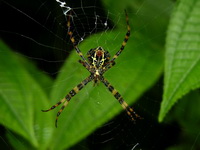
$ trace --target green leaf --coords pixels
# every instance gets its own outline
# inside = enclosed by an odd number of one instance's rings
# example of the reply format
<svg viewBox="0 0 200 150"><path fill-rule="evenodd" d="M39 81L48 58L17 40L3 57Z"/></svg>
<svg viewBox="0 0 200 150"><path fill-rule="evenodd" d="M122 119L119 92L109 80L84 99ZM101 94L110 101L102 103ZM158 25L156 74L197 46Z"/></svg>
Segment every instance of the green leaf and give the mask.
<svg viewBox="0 0 200 150"><path fill-rule="evenodd" d="M195 89L200 87L200 18L200 0L182 0L180 2L175 10L170 23L166 43L166 50L167 50L165 58L166 58L165 63L165 70L164 89L164 93L159 116L159 121L161 122L167 113L171 108L177 100L190 91L190 90Z"/></svg>
<svg viewBox="0 0 200 150"><path fill-rule="evenodd" d="M42 90L40 86L33 80L31 76L25 69L23 65L19 63L18 59L15 54L11 52L7 46L0 40L0 54L1 52L0 59L1 60L0 67L0 123L6 127L24 138L28 141L35 147L40 147L40 149L45 149L51 137L53 128L52 127L52 116L49 114L44 115L41 111L41 109L48 104L47 98L45 94Z"/></svg>
<svg viewBox="0 0 200 150"><path fill-rule="evenodd" d="M27 72L28 70L29 76L30 74L32 78L40 85L43 90L44 88L44 90L49 97L50 89L52 88L48 88L53 84L53 80L43 72L38 69L34 63L29 60L28 60L19 53L15 53L17 54L15 55L17 59L17 61L19 61L21 65L23 65L24 68Z"/></svg>
<svg viewBox="0 0 200 150"><path fill-rule="evenodd" d="M71 146L89 134L99 126L121 112L126 113L118 102L101 82L98 87L93 87L93 83L90 83L80 91L76 96L72 98L69 104L61 114L58 121L58 127L54 136L57 136L52 141L50 148L55 149L62 149ZM147 42L144 44L136 44L146 39L143 35L134 34L130 39L124 51L116 61L116 65L105 74L105 76L110 82L121 94L129 105L133 104L140 95L155 83L161 74L163 66L163 51L161 51L159 46L155 43ZM82 65L77 62L80 58L74 50L73 52L65 63L54 85L54 88L52 92L52 105L56 103L66 95L73 88L89 75L89 73ZM126 28L120 29L94 35L89 38L84 40L82 44L79 47L85 55L89 49L94 48L100 45L110 52L112 56L118 51L120 47L126 32ZM55 117L60 107L51 112Z"/></svg>

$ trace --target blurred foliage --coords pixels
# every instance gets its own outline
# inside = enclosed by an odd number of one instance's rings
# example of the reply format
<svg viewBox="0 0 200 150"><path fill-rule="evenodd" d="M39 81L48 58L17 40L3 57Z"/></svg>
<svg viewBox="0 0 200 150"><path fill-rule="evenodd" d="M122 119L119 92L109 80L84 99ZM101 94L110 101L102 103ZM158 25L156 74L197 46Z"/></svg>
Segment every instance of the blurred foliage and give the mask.
<svg viewBox="0 0 200 150"><path fill-rule="evenodd" d="M100 45L114 55L120 47L126 32L126 24L125 20L124 9L127 10L132 33L124 51L116 61L116 65L104 75L110 82L121 94L127 103L131 105L149 90L158 83L158 79L162 77L164 69L164 92L159 117L160 123L169 111L170 118L166 117L166 123L177 122L183 129L177 139L176 146L171 145L167 145L168 149L172 150L185 149L199 149L198 139L200 131L198 126L200 122L199 117L200 98L199 91L194 91L189 93L189 91L199 88L200 64L200 20L198 19L200 15L200 0L184 0L179 2L173 2L169 0L164 0L158 1L152 0L136 1L128 0L120 1L102 0L103 9L115 27L110 30L90 35L79 46L84 55L90 49ZM54 111L42 114L41 109L49 108L65 96L72 88L78 84L89 75L88 71L77 62L79 57L73 50L70 54L59 71L56 80L54 81L36 66L32 61L13 51L1 41L0 44L0 117L0 124L7 129L6 136L13 148L18 149L66 149L75 145L96 130L100 125L104 124L116 116L123 111L120 105L102 83L95 88L91 82L80 92L76 95L59 118L58 123L58 128L54 128L54 119L59 108ZM149 149L144 145L140 145L142 149ZM177 3L170 17L174 3ZM171 108L177 100L181 101ZM158 95L162 95L161 91Z"/></svg>

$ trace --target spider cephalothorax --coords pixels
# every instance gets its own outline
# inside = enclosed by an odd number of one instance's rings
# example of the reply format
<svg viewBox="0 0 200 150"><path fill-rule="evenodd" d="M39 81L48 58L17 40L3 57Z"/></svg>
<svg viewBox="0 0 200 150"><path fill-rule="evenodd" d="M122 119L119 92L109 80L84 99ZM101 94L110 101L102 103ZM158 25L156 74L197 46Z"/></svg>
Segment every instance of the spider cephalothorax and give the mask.
<svg viewBox="0 0 200 150"><path fill-rule="evenodd" d="M68 34L73 45L77 53L81 58L83 60L79 60L79 64L80 63L90 72L90 76L85 79L79 84L72 89L63 99L49 109L47 110L41 110L44 112L50 111L62 103L64 103L60 110L58 111L55 124L57 128L57 121L59 116L63 110L67 105L72 97L76 95L79 91L91 81L94 81L94 85L96 85L101 81L108 89L126 111L129 116L130 116L133 121L134 119L133 115L134 116L139 117L133 110L124 100L117 90L109 83L109 81L104 78L103 74L108 70L115 64L115 60L121 53L123 51L126 44L129 38L130 34L130 27L128 21L128 17L126 11L125 12L126 16L127 28L127 32L125 36L124 40L119 51L115 54L111 60L110 61L110 56L109 52L105 50L100 46L96 47L98 48L90 49L87 53L87 55L88 61L87 61L78 47L74 37L72 31L70 31L70 14L67 24L69 31L68 29Z"/></svg>
<svg viewBox="0 0 200 150"><path fill-rule="evenodd" d="M103 48L99 46L99 47L89 50L87 54L87 57L90 65L94 66L96 68L103 68L108 62L110 58L110 56L109 52L104 50Z"/></svg>
<svg viewBox="0 0 200 150"><path fill-rule="evenodd" d="M90 65L90 69L89 70L92 75L93 73L94 79L94 85L98 85L95 83L98 83L100 79L98 78L103 75L105 68L105 67L108 63L109 62L110 56L109 52L104 50L103 48L99 46L99 47L92 49L89 50L87 54L88 61ZM83 64L84 66L84 63Z"/></svg>

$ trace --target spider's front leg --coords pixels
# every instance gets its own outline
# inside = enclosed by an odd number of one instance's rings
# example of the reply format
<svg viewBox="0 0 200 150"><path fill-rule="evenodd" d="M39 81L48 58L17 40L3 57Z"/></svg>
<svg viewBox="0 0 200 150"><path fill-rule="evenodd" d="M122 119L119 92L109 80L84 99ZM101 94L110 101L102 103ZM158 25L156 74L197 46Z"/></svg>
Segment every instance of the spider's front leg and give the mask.
<svg viewBox="0 0 200 150"><path fill-rule="evenodd" d="M119 51L115 54L111 60L111 62L114 62L115 59L118 58L118 57L124 49L127 43L130 36L131 30L129 23L129 19L126 11L125 9L126 20L127 26L127 31L124 39L122 43ZM110 64L107 64L106 68L109 67Z"/></svg>
<svg viewBox="0 0 200 150"><path fill-rule="evenodd" d="M73 45L73 46L75 49L77 53L81 58L84 62L86 66L90 67L88 66L91 66L89 64L83 55L81 51L78 47L77 45L78 45L73 35L73 32L71 30L71 26L70 17L72 17L71 14L70 14L68 18L67 24L68 30L68 34ZM69 12L71 13L71 11Z"/></svg>
<svg viewBox="0 0 200 150"><path fill-rule="evenodd" d="M104 84L112 94L118 101L121 105L125 110L126 110L127 114L132 118L130 119L134 121L135 120L134 117L134 115L137 119L139 116L139 118L141 117L137 114L135 112L124 100L117 90L107 81L109 80L107 80L102 76L98 79L100 79L103 84L104 82Z"/></svg>
<svg viewBox="0 0 200 150"><path fill-rule="evenodd" d="M42 110L43 112L47 112L51 110L52 110L58 106L62 103L64 102L63 106L61 108L58 112L56 118L55 125L57 128L57 123L58 117L59 117L61 113L68 104L71 98L77 94L81 89L83 89L84 86L92 80L93 80L93 75L91 75L85 79L79 84L70 91L63 99L56 104L54 105L50 108L46 110Z"/></svg>
<svg viewBox="0 0 200 150"><path fill-rule="evenodd" d="M105 63L105 67L103 67L103 73L104 73L115 65L115 62L113 61L109 61L106 65Z"/></svg>
<svg viewBox="0 0 200 150"><path fill-rule="evenodd" d="M90 65L89 67L84 61L80 60L78 62L84 66L90 73L94 73L91 71Z"/></svg>

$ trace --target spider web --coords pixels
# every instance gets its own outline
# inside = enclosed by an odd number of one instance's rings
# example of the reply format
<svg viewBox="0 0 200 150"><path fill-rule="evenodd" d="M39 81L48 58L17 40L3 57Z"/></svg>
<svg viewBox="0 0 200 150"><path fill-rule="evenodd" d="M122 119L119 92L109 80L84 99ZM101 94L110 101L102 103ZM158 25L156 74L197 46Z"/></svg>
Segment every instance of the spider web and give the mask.
<svg viewBox="0 0 200 150"><path fill-rule="evenodd" d="M14 48L16 54L25 57L36 64L44 73L53 78L55 78L64 62L69 56L72 53L73 47L67 34L68 30L69 30L66 25L66 20L71 18L72 32L79 46L82 43L87 42L87 39L98 33L106 33L113 30L118 26L126 28L125 22L120 22L125 19L123 10L114 10L114 12L105 9L100 1L86 1L82 0L78 1L71 1L67 2L62 0L54 0L48 1L42 0L34 1L17 1L7 0L2 2L1 3L1 17L3 21L1 27L1 37L13 50ZM163 78L161 77L154 86L143 95L134 106L136 109L144 119L138 121L134 124L128 120L125 113L122 113L111 120L100 126L91 134L70 149L132 149L164 149L170 145L179 141L175 141L180 131L178 124L171 123L164 125L157 123L157 116L162 98L162 94L156 94L158 93L162 93L163 84L162 82ZM134 3L138 5L134 11L130 12L137 18L147 15L150 19L144 22L141 19L139 23L135 23L136 27L132 33L140 32L149 33L149 27L153 21L159 23L161 16L168 10L172 8L172 6L166 6L164 10L158 15L147 14L142 10L149 1L150 0L146 0ZM18 135L7 129L1 126L0 138L1 136L0 144L7 149L11 149L12 146L6 137L6 133L18 140ZM157 38L166 36L162 33L148 37L146 41L142 41L136 46L138 46ZM115 68L120 72L126 72L127 70L120 67L123 63L127 63L130 61L126 60L123 62L118 61L118 64ZM94 105L101 103L101 92L105 92L100 90L101 91L97 91L98 98L95 102L91 97L89 101L94 101ZM124 74L117 74L119 79L124 78ZM116 52L117 46L115 50L108 50L113 54ZM136 61L140 62L142 59L133 57ZM84 91L89 95L90 91L86 88ZM105 47L113 43L105 42ZM79 74L83 79L87 76ZM108 77L112 79L112 75L108 73ZM119 85L114 79L113 81L115 85ZM126 29L118 33L123 32L125 36ZM108 18L114 18L115 23L111 20ZM119 38L117 34L113 39ZM23 142L20 138L20 142L23 146ZM181 111L187 111L181 108L180 108ZM93 41L98 45L98 41ZM122 93L127 89L122 89ZM45 87L48 89L52 87Z"/></svg>

